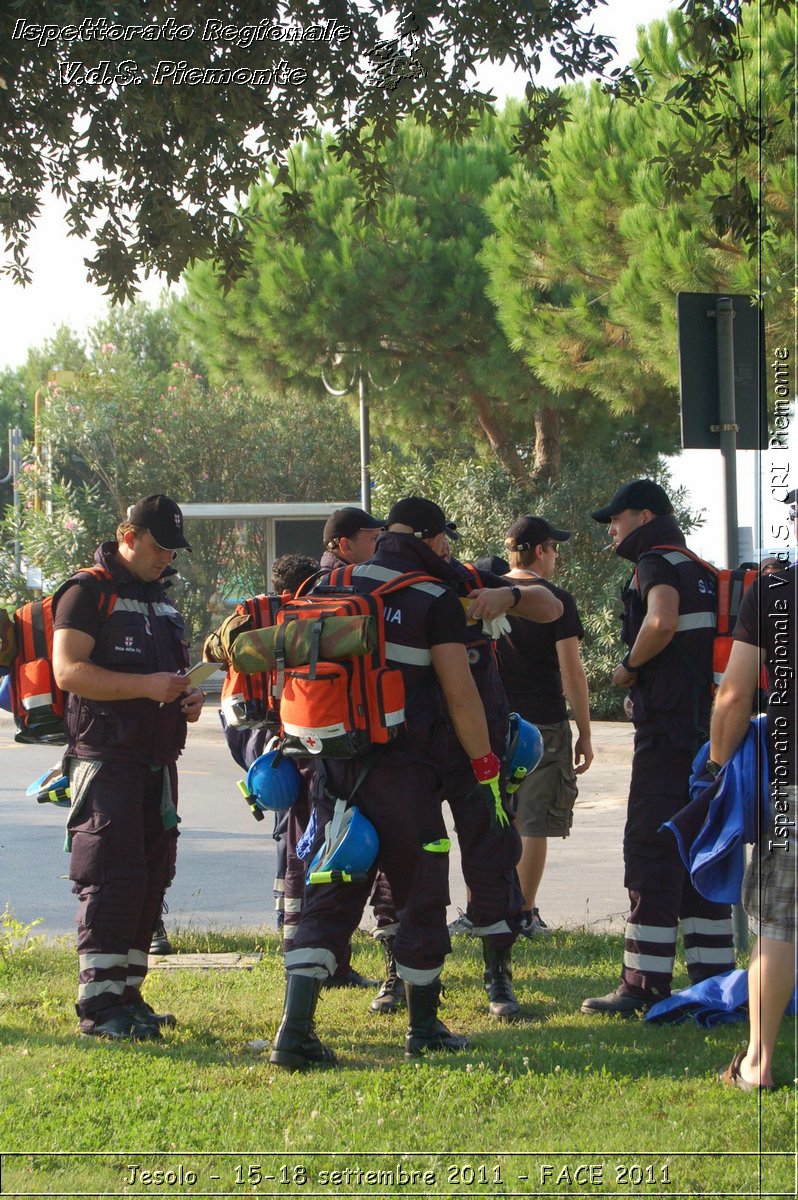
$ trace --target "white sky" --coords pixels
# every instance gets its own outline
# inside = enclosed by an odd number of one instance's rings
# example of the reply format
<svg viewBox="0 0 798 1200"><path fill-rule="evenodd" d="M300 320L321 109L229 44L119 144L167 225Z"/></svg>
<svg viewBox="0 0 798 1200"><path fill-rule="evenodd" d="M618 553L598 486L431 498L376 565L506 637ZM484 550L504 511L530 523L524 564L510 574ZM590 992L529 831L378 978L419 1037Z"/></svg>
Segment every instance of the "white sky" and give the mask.
<svg viewBox="0 0 798 1200"><path fill-rule="evenodd" d="M50 195L44 202L42 216L29 243L29 258L34 282L25 289L15 285L5 276L0 276L0 368L22 364L29 347L39 345L63 323L82 334L106 312L108 300L100 290L87 282L83 259L92 251L91 244L67 236L62 205ZM707 511L707 523L703 531L692 539L696 549L718 563L722 559L723 525L721 500L723 491L720 455L713 451L687 451L672 461L675 481L689 486L692 504ZM595 30L615 37L619 63L627 63L634 57L638 27L663 16L676 0L611 0L592 15ZM741 525L755 526L757 498L762 489L754 478L754 454L739 454L738 494ZM495 91L500 102L510 95L522 95L524 80L498 67L482 71L479 82ZM783 515L783 507L764 495L762 509L765 528ZM154 277L142 284L141 297L156 301L164 284ZM540 80L551 83L555 81L544 71Z"/></svg>

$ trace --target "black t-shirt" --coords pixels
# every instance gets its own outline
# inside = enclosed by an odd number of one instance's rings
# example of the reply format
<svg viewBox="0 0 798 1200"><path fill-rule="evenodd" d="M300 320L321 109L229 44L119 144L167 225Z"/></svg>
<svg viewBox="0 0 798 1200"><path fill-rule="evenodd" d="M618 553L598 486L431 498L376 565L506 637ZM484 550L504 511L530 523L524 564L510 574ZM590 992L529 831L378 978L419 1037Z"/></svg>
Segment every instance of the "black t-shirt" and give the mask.
<svg viewBox="0 0 798 1200"><path fill-rule="evenodd" d="M568 592L545 580L539 586L546 586L563 603L563 614L555 621L546 624L509 616L511 630L498 643L499 668L511 710L533 723L552 724L566 720L567 714L557 651L557 642L574 637L582 639L584 631L573 596Z"/></svg>
<svg viewBox="0 0 798 1200"><path fill-rule="evenodd" d="M798 613L798 567L794 566L785 571L761 577L744 595L733 635L735 640L764 649L768 684L767 718L771 779L785 786L794 786L797 781L796 765L798 738L796 727L796 644Z"/></svg>
<svg viewBox="0 0 798 1200"><path fill-rule="evenodd" d="M426 638L430 647L440 644L454 643L467 644L467 628L465 614L463 609L454 593L447 591L430 604L426 614L425 625ZM389 624L385 630L391 629Z"/></svg>
<svg viewBox="0 0 798 1200"><path fill-rule="evenodd" d="M71 628L87 634L96 640L103 621L99 611L96 589L76 583L69 587L58 599L53 624L54 630Z"/></svg>
<svg viewBox="0 0 798 1200"><path fill-rule="evenodd" d="M678 591L680 584L678 572L674 566L668 562L662 553L652 553L641 556L637 566L637 575L640 594L644 604L651 588L658 585L669 585Z"/></svg>

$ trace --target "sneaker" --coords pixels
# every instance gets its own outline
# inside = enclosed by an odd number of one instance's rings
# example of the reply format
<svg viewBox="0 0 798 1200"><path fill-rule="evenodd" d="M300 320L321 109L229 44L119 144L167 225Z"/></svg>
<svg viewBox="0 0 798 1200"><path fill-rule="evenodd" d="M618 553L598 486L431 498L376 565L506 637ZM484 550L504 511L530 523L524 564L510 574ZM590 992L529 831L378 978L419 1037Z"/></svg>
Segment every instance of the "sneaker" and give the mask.
<svg viewBox="0 0 798 1200"><path fill-rule="evenodd" d="M587 998L581 1005L581 1012L591 1015L613 1015L630 1016L638 1012L645 1012L657 1001L657 996L634 996L617 989L602 997Z"/></svg>
<svg viewBox="0 0 798 1200"><path fill-rule="evenodd" d="M173 954L173 948L168 939L163 918L161 917L155 927L149 949L149 954L159 956Z"/></svg>
<svg viewBox="0 0 798 1200"><path fill-rule="evenodd" d="M458 908L458 917L448 925L448 932L451 937L467 934L471 935L473 928L473 923L462 910Z"/></svg>
<svg viewBox="0 0 798 1200"><path fill-rule="evenodd" d="M548 936L553 934L554 930L548 926L542 918L538 908L532 908L526 925L520 932L520 936L532 939L537 936Z"/></svg>

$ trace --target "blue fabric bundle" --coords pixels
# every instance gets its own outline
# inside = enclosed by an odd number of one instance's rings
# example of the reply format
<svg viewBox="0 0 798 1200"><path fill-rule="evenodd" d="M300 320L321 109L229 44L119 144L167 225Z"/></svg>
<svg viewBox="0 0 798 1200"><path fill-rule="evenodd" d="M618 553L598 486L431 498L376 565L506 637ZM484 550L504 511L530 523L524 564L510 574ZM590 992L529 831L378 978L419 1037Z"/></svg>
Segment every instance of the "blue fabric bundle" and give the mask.
<svg viewBox="0 0 798 1200"><path fill-rule="evenodd" d="M694 760L690 786L691 802L660 828L669 830L675 836L680 855L696 889L706 898L719 903L739 903L745 866L745 844L757 842L762 829L768 829L769 811L769 779L765 716L753 718L743 742L715 779L710 780L704 770L709 754L709 742L703 746Z"/></svg>

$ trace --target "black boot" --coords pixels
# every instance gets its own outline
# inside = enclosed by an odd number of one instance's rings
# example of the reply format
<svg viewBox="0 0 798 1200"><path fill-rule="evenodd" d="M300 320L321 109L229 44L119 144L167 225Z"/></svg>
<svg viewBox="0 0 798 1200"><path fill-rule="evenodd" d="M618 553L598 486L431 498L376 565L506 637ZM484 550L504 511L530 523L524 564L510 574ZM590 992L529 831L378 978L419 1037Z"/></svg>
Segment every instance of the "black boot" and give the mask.
<svg viewBox="0 0 798 1200"><path fill-rule="evenodd" d="M405 980L404 984L408 1010L409 1025L405 1040L405 1060L413 1060L422 1056L424 1052L441 1050L456 1051L468 1048L467 1038L452 1033L437 1017L439 998L441 991L440 978L427 985L412 984Z"/></svg>
<svg viewBox="0 0 798 1200"><path fill-rule="evenodd" d="M402 983L397 974L394 953L395 938L391 935L380 939L385 960L385 977L379 991L370 1004L370 1011L378 1013L393 1013L404 1001L404 989Z"/></svg>
<svg viewBox="0 0 798 1200"><path fill-rule="evenodd" d="M335 1054L322 1044L316 1034L314 1024L314 1016L321 984L320 980L306 975L288 974L283 1016L275 1038L269 1060L272 1064L292 1070L298 1070L314 1065L336 1065Z"/></svg>
<svg viewBox="0 0 798 1200"><path fill-rule="evenodd" d="M500 947L488 938L482 938L483 957L485 965L484 984L489 1001L489 1011L491 1016L498 1020L512 1021L520 1014L520 1007L512 990L511 951L511 946Z"/></svg>

